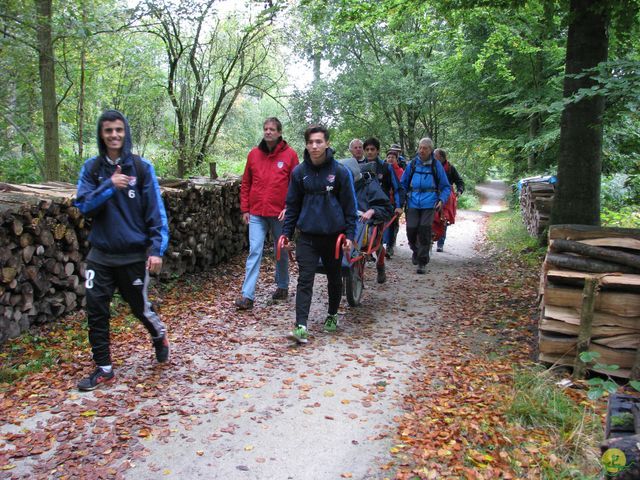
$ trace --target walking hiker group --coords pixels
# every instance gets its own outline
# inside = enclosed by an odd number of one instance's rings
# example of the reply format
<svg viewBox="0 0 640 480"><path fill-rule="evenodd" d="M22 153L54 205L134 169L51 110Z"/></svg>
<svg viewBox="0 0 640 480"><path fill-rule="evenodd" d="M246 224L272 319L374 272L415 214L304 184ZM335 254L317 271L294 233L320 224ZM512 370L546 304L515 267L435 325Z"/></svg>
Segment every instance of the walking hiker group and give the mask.
<svg viewBox="0 0 640 480"><path fill-rule="evenodd" d="M263 124L263 139L249 153L242 180L240 193L242 220L249 226L249 251L241 294L234 303L238 310L251 310L255 301L255 292L267 234L290 250L295 248L298 271L294 327L289 336L301 344L308 341L307 325L313 291L314 278L320 264L328 279L328 308L323 330L334 333L338 327L338 309L342 294L342 255L353 252L355 239L365 232L368 224L389 222L381 244L375 253L378 283L386 282L385 259L392 257L399 226L399 218L406 208L408 238L417 274L424 274L432 244L431 223L436 212L440 212L450 199L451 182L455 183L459 195L464 189L464 183L441 149L434 156L433 143L428 137L420 140L417 155L407 164L397 143L391 146L384 162L380 157L380 141L373 137L364 140L353 139L348 146L353 158L337 161L330 146L328 129L318 125L310 126L304 133L305 147L302 164L295 152L282 137L282 124L276 117L268 117ZM84 215L92 219L85 283L87 303L88 332L95 368L89 376L79 381L78 388L86 392L115 379L110 352L110 303L116 288L149 333L157 361L164 364L169 358L169 342L166 328L147 297L149 276L160 272L169 237L167 218L154 169L150 162L132 153L130 126L123 114L109 109L98 118L97 133L98 155L87 160L80 171L76 205ZM289 279L287 254L276 260L274 302L289 298ZM342 248L336 249L336 242L344 237ZM437 250L442 251L444 236Z"/></svg>

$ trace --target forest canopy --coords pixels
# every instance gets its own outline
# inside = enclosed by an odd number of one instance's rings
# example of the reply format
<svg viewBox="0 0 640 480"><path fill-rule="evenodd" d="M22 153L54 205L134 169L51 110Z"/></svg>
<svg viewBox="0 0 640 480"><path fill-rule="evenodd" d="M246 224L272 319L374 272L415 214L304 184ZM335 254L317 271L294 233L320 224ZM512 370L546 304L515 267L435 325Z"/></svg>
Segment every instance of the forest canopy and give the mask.
<svg viewBox="0 0 640 480"><path fill-rule="evenodd" d="M378 136L385 150L392 143L401 143L406 156L414 154L418 139L427 135L449 152L451 159L467 177L478 179L497 174L510 178L557 171L560 149L561 117L567 106L596 97L603 98L601 174L622 188L619 204L639 203L640 127L640 45L638 5L633 1L597 1L607 29L606 61L576 74L566 72L568 32L576 15L569 1L382 0L376 3L358 0L239 1L189 0L98 1L0 0L0 99L0 180L10 182L31 182L56 179L75 180L83 160L95 154L95 120L103 109L118 108L130 118L136 151L153 161L160 176L181 177L208 173L208 162L217 162L219 172L241 173L248 150L260 140L262 121L267 115L282 118L285 139L302 153L301 133L309 123L320 122L331 128L332 143L339 156L348 156L347 143L354 137ZM591 86L563 96L566 75L587 76ZM620 189L604 189L604 195L615 195Z"/></svg>

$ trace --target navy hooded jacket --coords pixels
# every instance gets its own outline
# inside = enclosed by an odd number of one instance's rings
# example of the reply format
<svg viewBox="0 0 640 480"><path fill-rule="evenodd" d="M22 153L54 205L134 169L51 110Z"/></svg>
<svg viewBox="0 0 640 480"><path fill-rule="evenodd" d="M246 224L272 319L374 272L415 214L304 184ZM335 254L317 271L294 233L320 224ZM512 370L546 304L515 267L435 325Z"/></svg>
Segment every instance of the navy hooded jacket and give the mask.
<svg viewBox="0 0 640 480"><path fill-rule="evenodd" d="M287 238L291 238L296 227L303 233L315 235L331 235L344 233L348 239L353 240L355 235L355 227L357 219L357 204L352 175L348 169L333 159L333 150L327 149L325 162L318 166L312 163L307 150L305 149L303 162L294 169L287 193L285 218L282 232Z"/></svg>
<svg viewBox="0 0 640 480"><path fill-rule="evenodd" d="M355 188L358 205L358 209L364 213L370 209L374 209L374 214L372 218L373 222L387 222L393 215L394 211L389 199L385 194L376 180L366 178L362 178L355 183Z"/></svg>
<svg viewBox="0 0 640 480"><path fill-rule="evenodd" d="M135 162L131 152L132 146L129 124L122 114L115 112L125 124L125 136L119 162L122 173L132 178L127 188L117 190L110 179L117 167L107 161L107 149L100 135L100 124L98 124L97 140L99 155L86 160L80 173L75 204L84 215L93 219L89 239L92 246L106 253L119 254L145 253L150 256L162 257L168 245L168 222L157 179L153 166L145 159ZM136 163L145 169L144 173L136 172ZM139 178L144 178L143 185L138 182Z"/></svg>

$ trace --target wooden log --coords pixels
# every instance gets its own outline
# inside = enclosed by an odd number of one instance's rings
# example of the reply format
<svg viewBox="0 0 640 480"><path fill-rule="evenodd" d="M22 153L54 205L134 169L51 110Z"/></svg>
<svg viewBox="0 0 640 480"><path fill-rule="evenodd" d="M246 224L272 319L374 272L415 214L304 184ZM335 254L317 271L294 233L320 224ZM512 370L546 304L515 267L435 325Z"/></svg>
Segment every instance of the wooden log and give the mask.
<svg viewBox="0 0 640 480"><path fill-rule="evenodd" d="M635 351L628 349L613 349L593 342L590 346L589 351L594 351L601 354L597 361L605 365L618 365L620 368L614 371L608 370L603 370L593 367L589 369L607 375L623 378L629 378L631 369L635 359ZM549 338L545 338L541 345L544 349L540 348L539 361L561 365L573 366L575 359L575 347L576 337L572 337L574 344L572 349L569 339L559 339L553 337Z"/></svg>
<svg viewBox="0 0 640 480"><path fill-rule="evenodd" d="M640 240L640 229L616 228L608 228L593 226L569 224L555 225L550 228L549 233L549 240L559 239L574 240L579 241L605 238L612 239L631 239Z"/></svg>
<svg viewBox="0 0 640 480"><path fill-rule="evenodd" d="M69 262L64 265L64 271L67 276L71 275L74 273L75 269L75 267L74 263L70 262Z"/></svg>
<svg viewBox="0 0 640 480"><path fill-rule="evenodd" d="M595 311L593 323L594 327L603 326L609 326L635 330L640 328L640 316L634 317L626 317ZM579 326L580 322L580 315L579 308L563 307L545 304L543 310L544 317L560 321L573 325ZM607 292L601 292L602 295Z"/></svg>
<svg viewBox="0 0 640 480"><path fill-rule="evenodd" d="M638 269L624 265L583 257L575 255L561 254L549 252L546 257L545 262L560 268L596 273L612 273L616 272L625 273L639 273Z"/></svg>
<svg viewBox="0 0 640 480"><path fill-rule="evenodd" d="M622 274L612 273L599 276L599 280L602 287L619 288L633 290L640 290L640 275L636 274ZM557 270L553 269L546 272L547 279L555 283L561 283L566 282L582 286L586 277L591 275L586 272L581 272L565 270Z"/></svg>
<svg viewBox="0 0 640 480"><path fill-rule="evenodd" d="M597 315L594 311L594 322L592 326L592 339L606 338L630 334L635 334L640 336L640 329L632 328L626 328L621 326L599 325L595 325ZM559 333L565 335L578 336L579 332L579 321L575 324L543 317L540 322L539 326L540 330L545 331Z"/></svg>
<svg viewBox="0 0 640 480"><path fill-rule="evenodd" d="M34 240L32 235L29 233L23 233L19 238L19 243L20 247L24 249L26 247L34 244Z"/></svg>
<svg viewBox="0 0 640 480"><path fill-rule="evenodd" d="M574 365L573 376L574 379L583 379L587 366L585 362L580 358L580 354L588 350L591 339L593 318L596 297L597 293L598 281L595 277L585 278L585 283L582 295L583 295L581 311L580 329L576 346L576 356Z"/></svg>
<svg viewBox="0 0 640 480"><path fill-rule="evenodd" d="M593 342L612 348L631 349L637 349L640 345L640 333L634 333L632 334L627 334L614 336L605 338L593 339Z"/></svg>
<svg viewBox="0 0 640 480"><path fill-rule="evenodd" d="M625 237L607 238L602 238L586 239L580 240L580 242L589 245L604 247L609 247L622 248L630 250L640 250L640 240L632 238Z"/></svg>
<svg viewBox="0 0 640 480"><path fill-rule="evenodd" d="M15 236L19 237L23 232L24 228L24 224L21 218L14 217L12 226L13 230Z"/></svg>
<svg viewBox="0 0 640 480"><path fill-rule="evenodd" d="M599 312L603 312L625 317L640 317L640 296L629 293L623 293L607 291L601 291L596 300L595 310ZM545 305L552 305L560 307L567 307L580 308L582 304L582 294L581 290L576 289L548 286L544 294Z"/></svg>
<svg viewBox="0 0 640 480"><path fill-rule="evenodd" d="M640 269L640 256L629 253L623 252L602 247L593 246L574 241L561 239L555 239L550 242L549 247L551 251L558 252L569 252L576 253L583 256L629 266L633 268Z"/></svg>
<svg viewBox="0 0 640 480"><path fill-rule="evenodd" d="M36 251L37 246L31 245L29 245L22 249L22 255L24 263L26 264L30 263Z"/></svg>
<svg viewBox="0 0 640 480"><path fill-rule="evenodd" d="M4 267L1 271L1 279L2 283L6 284L10 284L15 278L17 273L17 269L13 267Z"/></svg>

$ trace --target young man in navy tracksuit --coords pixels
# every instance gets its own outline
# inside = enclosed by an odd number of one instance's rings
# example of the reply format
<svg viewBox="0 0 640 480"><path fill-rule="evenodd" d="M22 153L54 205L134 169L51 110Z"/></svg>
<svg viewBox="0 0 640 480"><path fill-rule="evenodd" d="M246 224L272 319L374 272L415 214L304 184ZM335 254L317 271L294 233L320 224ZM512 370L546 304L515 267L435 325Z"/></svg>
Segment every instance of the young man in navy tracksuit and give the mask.
<svg viewBox="0 0 640 480"><path fill-rule="evenodd" d="M312 298L315 273L320 258L327 274L329 303L328 312L324 325L325 331L332 332L336 330L338 325L337 313L342 294L342 269L341 262L342 252L335 260L335 250L338 236L344 232L347 240L343 246L343 251L351 251L357 217L356 200L352 176L348 169L334 160L332 151L329 147L329 135L327 129L321 126L311 126L304 133L306 148L304 154L304 161L293 171L286 199L286 212L282 233L288 239L292 239L296 227L299 232L296 251L296 256L299 269L296 300L296 324L289 336L301 343L307 343L307 322Z"/></svg>
<svg viewBox="0 0 640 480"><path fill-rule="evenodd" d="M131 153L132 145L129 126L125 117L118 111L108 110L99 117L97 129L98 156L91 158L84 163L78 184L76 205L85 216L93 218L89 237L91 248L87 257L85 290L86 294L89 337L96 368L92 374L78 383L79 390L91 390L114 379L109 338L110 303L116 287L131 308L133 313L143 324L151 336L158 362L166 362L170 353L165 326L155 312L147 296L149 273L159 273L162 266L162 258L168 244L168 222L154 169L149 162Z"/></svg>
<svg viewBox="0 0 640 480"><path fill-rule="evenodd" d="M432 241L432 225L435 209L442 209L450 194L450 185L443 167L435 158L433 154L433 143L430 138L426 137L419 141L418 153L404 171L401 181L404 189L407 193L407 205L406 228L409 245L413 253L412 260L414 265L418 265L417 274L426 274L426 266L429 261L429 252Z"/></svg>

